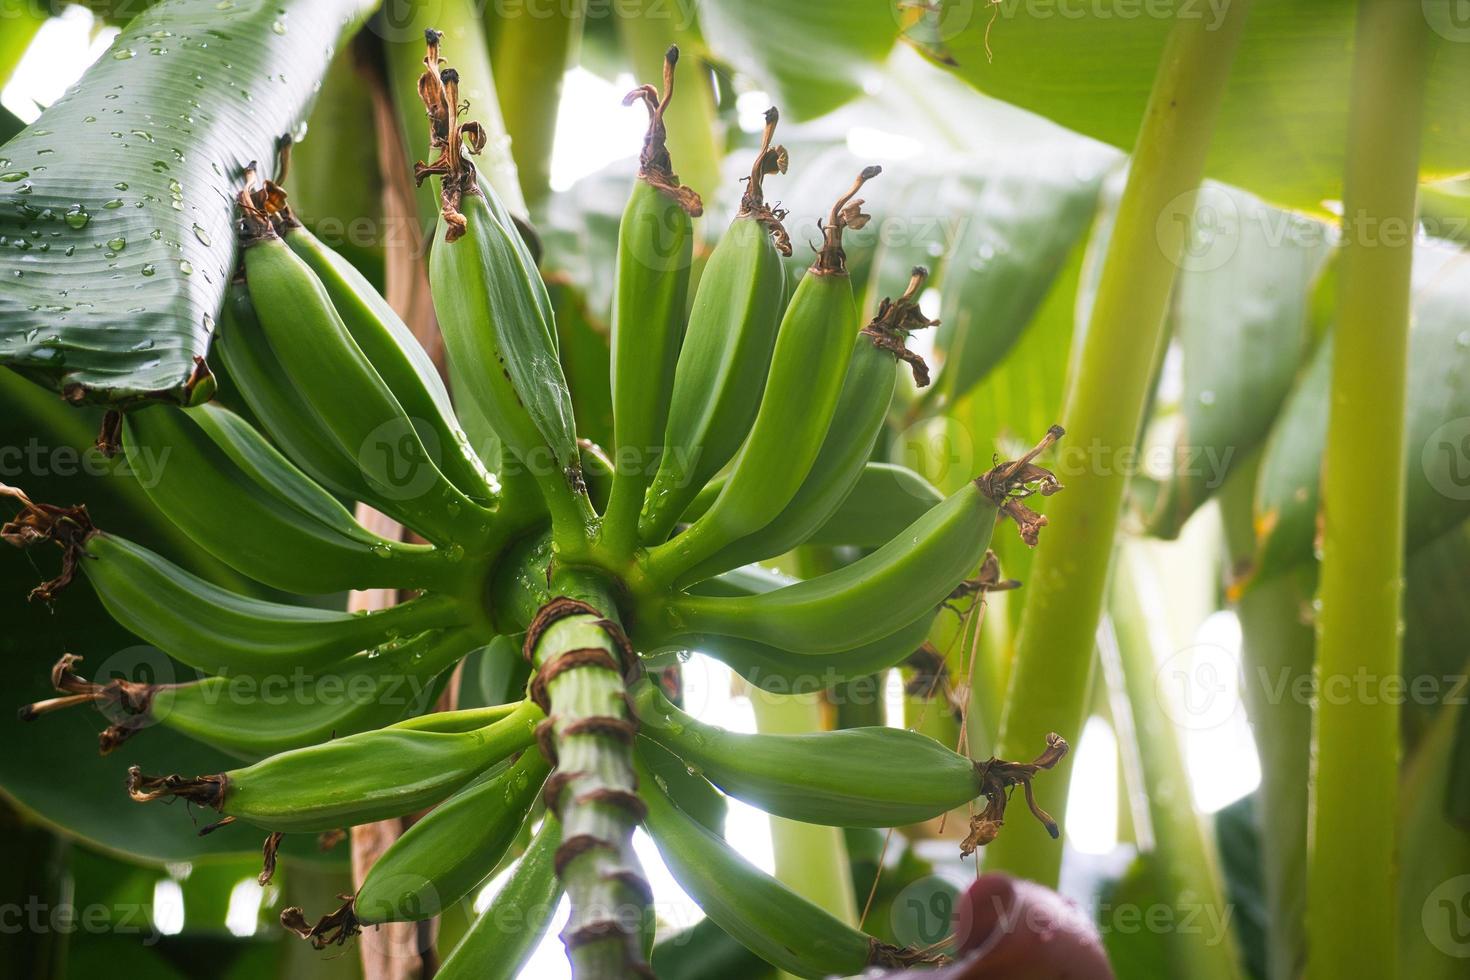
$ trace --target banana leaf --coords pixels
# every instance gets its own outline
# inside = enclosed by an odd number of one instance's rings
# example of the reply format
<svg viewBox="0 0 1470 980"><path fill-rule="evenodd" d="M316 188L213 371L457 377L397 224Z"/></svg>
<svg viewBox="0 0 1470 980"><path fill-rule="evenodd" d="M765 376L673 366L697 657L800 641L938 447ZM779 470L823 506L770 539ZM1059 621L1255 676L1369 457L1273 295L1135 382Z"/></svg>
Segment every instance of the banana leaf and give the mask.
<svg viewBox="0 0 1470 980"><path fill-rule="evenodd" d="M797 117L811 118L876 85L876 68L896 39L902 39L982 92L1052 120L1076 132L1124 149L1133 146L1166 35L1176 19L1203 18L1207 27L1220 24L1230 0L1203 0L1156 4L1127 0L1069 3L1020 0L925 0L855 3L850 0L701 0L699 5L713 53L752 75ZM1325 216L1340 195L1346 134L1347 88L1356 5L1335 0L1288 0L1252 5L1212 143L1207 175L1250 191L1277 205ZM1421 160L1425 180L1456 176L1470 168L1470 107L1462 97L1470 83L1470 34L1455 0L1422 0L1431 45Z"/></svg>
<svg viewBox="0 0 1470 980"><path fill-rule="evenodd" d="M1409 553L1470 517L1470 276L1470 253L1431 239L1415 247L1407 414L1408 458L1401 463L1384 459L1383 466L1406 466L1406 542ZM1312 557L1318 508L1318 480L1328 419L1326 410L1332 348L1330 335L1320 346L1277 419L1266 448L1256 492L1255 517L1257 532L1256 577L1262 580ZM1363 473L1364 480L1383 479L1382 472Z"/></svg>
<svg viewBox="0 0 1470 980"><path fill-rule="evenodd" d="M274 172L277 141L304 119L335 47L362 23L374 4L367 0L164 0L135 18L74 88L0 151L0 360L77 401L121 402L150 395L184 401L209 386L190 383L207 348L235 256L234 201L245 167L254 160L266 176Z"/></svg>
<svg viewBox="0 0 1470 980"><path fill-rule="evenodd" d="M1187 519L1217 491L1231 471L1265 438L1296 377L1297 367L1312 341L1309 308L1314 284L1322 273L1336 232L1329 225L1268 206L1254 195L1211 182L1202 188L1193 218L1194 233L1174 289L1170 319L1180 371L1179 391L1162 395L1175 403L1167 411L1157 404L1144 450L1144 468L1130 484L1130 505L1140 525L1151 534L1175 538Z"/></svg>

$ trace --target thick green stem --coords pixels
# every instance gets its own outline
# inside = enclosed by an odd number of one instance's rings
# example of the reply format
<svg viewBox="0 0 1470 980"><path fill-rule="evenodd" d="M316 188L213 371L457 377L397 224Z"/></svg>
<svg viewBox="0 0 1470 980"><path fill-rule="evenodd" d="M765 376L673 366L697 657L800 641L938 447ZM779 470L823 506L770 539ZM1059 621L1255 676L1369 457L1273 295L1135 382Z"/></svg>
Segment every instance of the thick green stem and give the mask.
<svg viewBox="0 0 1470 980"><path fill-rule="evenodd" d="M1306 852L1312 717L1310 698L1300 695L1311 688L1315 638L1310 620L1310 599L1315 588L1316 566L1312 564L1253 585L1235 603L1242 633L1243 696L1260 758L1262 780L1259 795L1259 818L1266 899L1267 971L1268 980L1297 980L1305 961ZM1252 501L1259 459L1237 469L1220 493L1220 505L1232 566L1242 569L1256 552Z"/></svg>
<svg viewBox="0 0 1470 980"><path fill-rule="evenodd" d="M523 194L529 203L541 203L550 193L550 166L561 93L562 78L569 65L575 63L583 26L586 0L561 0L546 5L528 5L519 11L495 18L493 5L487 8L487 20L494 20L494 76Z"/></svg>
<svg viewBox="0 0 1470 980"><path fill-rule="evenodd" d="M1165 338L1165 310L1182 251L1218 108L1247 11L1245 0L1234 0L1217 26L1194 16L1177 20L1168 37L1134 152L1082 350L1070 385L1063 421L1074 462L1064 450L1058 475L1069 489L1048 502L1048 537L1027 578L1025 607L997 754L1003 758L1025 757L1048 730L1075 740L1085 719L1095 639L1121 503L1128 481L1127 466L1139 432L1153 371ZM987 848L987 866L1055 886L1062 853L1044 834L1015 827ZM1040 804L1059 820L1064 816L1071 758L1036 788Z"/></svg>
<svg viewBox="0 0 1470 980"><path fill-rule="evenodd" d="M635 78L653 73L671 44L677 44L683 53L679 97L671 102L667 113L668 147L680 180L707 201L714 201L720 185L723 154L718 136L714 97L709 73L700 64L699 56L704 49L693 24L694 4L669 3L664 0L628 0L619 6L618 31L631 59Z"/></svg>
<svg viewBox="0 0 1470 980"><path fill-rule="evenodd" d="M544 689L550 737L542 742L554 750L556 769L547 784L548 803L554 807L564 829L555 862L571 905L571 916L562 936L578 980L642 977L648 972L641 941L651 899L646 878L631 845L632 832L643 815L631 758L634 724L627 705L622 667L629 652L618 642L621 635L611 594L600 577L573 571L558 572L553 582L556 599L544 606L528 632L538 676L532 687L533 695Z"/></svg>
<svg viewBox="0 0 1470 980"><path fill-rule="evenodd" d="M1377 682L1399 675L1401 586L1404 546L1405 418L1410 279L1428 29L1419 6L1396 0L1361 0L1349 108L1337 322L1321 500L1323 550L1317 657L1320 696L1317 707L1307 914L1308 977L1396 976L1396 888L1394 824L1397 810L1399 707L1394 698L1331 697L1343 680L1365 674ZM1364 791L1372 800L1365 812Z"/></svg>
<svg viewBox="0 0 1470 980"><path fill-rule="evenodd" d="M1140 556L1127 546L1120 553L1110 589L1109 608L1117 650L1104 649L1104 664L1118 713L1129 715L1146 799L1151 845L1144 840L1159 896L1182 916L1196 913L1198 922L1221 927L1173 930L1168 937L1168 953L1175 975L1199 980L1238 980L1243 974L1233 937L1223 925L1231 921L1216 849L1195 811L1176 724L1160 700L1154 619L1142 601L1145 594L1157 594L1156 582L1144 581L1140 589Z"/></svg>

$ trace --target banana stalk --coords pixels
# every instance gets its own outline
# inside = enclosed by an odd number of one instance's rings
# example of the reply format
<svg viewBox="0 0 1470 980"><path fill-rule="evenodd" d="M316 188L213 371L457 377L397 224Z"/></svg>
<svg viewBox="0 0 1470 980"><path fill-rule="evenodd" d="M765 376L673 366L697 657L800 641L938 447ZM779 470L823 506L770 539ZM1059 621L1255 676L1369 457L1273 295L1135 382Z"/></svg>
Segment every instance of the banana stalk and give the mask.
<svg viewBox="0 0 1470 980"><path fill-rule="evenodd" d="M556 870L571 901L571 916L562 937L576 975L592 977L633 977L647 974L646 954L641 939L652 895L631 843L632 830L644 813L631 758L636 723L629 716L623 674L636 668L636 657L617 622L613 597L599 579L567 569L552 578L556 597L541 607L527 629L526 652L536 671L531 687L532 697L545 705L548 718L544 739L557 767L547 783L546 797L563 830L555 858Z"/></svg>

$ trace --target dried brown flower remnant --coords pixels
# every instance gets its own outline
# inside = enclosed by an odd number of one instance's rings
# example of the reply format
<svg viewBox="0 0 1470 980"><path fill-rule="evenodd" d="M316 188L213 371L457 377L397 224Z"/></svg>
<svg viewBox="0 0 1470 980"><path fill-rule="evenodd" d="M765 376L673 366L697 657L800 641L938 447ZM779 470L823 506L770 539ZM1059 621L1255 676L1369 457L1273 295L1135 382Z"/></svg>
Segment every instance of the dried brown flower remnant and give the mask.
<svg viewBox="0 0 1470 980"><path fill-rule="evenodd" d="M1060 835L1055 821L1036 803L1031 781L1037 772L1053 768L1069 751L1069 744L1057 733L1049 733L1046 739L1046 750L1031 763L1012 762L993 757L975 765L988 804L981 813L971 818L970 832L961 844L961 854L967 856L994 840L1002 826L1010 791L1017 785L1022 786L1028 806L1054 839Z"/></svg>
<svg viewBox="0 0 1470 980"><path fill-rule="evenodd" d="M1021 501L1038 491L1043 496L1050 496L1064 489L1051 471L1035 464L1033 460L1063 436L1065 430L1059 425L1053 425L1038 444L1018 459L997 464L976 481L982 492L993 501L1002 512L1016 522L1023 540L1032 548L1037 545L1041 528L1047 525L1047 519L1029 508Z"/></svg>

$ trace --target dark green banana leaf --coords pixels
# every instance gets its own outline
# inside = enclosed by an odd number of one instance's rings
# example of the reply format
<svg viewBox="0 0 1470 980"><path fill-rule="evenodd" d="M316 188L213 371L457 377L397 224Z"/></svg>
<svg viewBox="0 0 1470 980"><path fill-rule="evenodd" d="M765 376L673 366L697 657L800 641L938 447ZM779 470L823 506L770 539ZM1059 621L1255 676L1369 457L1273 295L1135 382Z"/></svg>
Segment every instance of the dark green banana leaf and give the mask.
<svg viewBox="0 0 1470 980"><path fill-rule="evenodd" d="M1181 386L1163 395L1172 405L1156 404L1141 471L1130 484L1130 505L1140 525L1151 534L1175 538L1188 518L1219 489L1227 476L1264 439L1295 380L1298 367L1311 342L1310 300L1329 253L1334 232L1328 225L1266 205L1260 199L1236 189L1211 183L1202 188L1193 219L1195 229L1174 289L1170 316Z"/></svg>
<svg viewBox="0 0 1470 980"><path fill-rule="evenodd" d="M277 142L303 120L336 45L360 25L375 4L364 0L165 0L132 20L79 84L0 150L0 360L79 401L116 402L154 394L187 401L196 358L204 357L235 256L234 201L245 167L255 160L266 175L274 172Z"/></svg>
<svg viewBox="0 0 1470 980"><path fill-rule="evenodd" d="M1410 552L1470 517L1470 275L1470 253L1430 239L1415 249L1408 382L1406 535ZM1257 488L1255 510L1258 542L1256 575L1263 578L1296 565L1312 556L1318 508L1318 481L1328 421L1328 392L1332 344L1330 336L1319 347L1276 422L1267 445ZM1363 473L1365 480L1382 479L1383 473ZM1360 396L1371 399L1375 393L1365 390Z"/></svg>
<svg viewBox="0 0 1470 980"><path fill-rule="evenodd" d="M1073 4L990 0L852 2L848 0L700 0L713 52L754 76L791 114L807 119L874 85L878 65L899 36L981 91L1114 146L1127 149L1133 146L1167 33L1176 19L1201 18L1207 28L1218 26L1229 0L1151 4L1120 0ZM1247 189L1280 206L1326 215L1339 196L1346 138L1347 92L1356 5L1335 0L1288 0L1252 5L1220 115L1208 165L1208 176ZM1470 106L1462 96L1470 84L1470 32L1453 0L1422 0L1430 48L1421 168L1427 179L1455 176L1470 168Z"/></svg>

